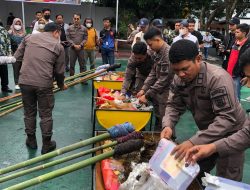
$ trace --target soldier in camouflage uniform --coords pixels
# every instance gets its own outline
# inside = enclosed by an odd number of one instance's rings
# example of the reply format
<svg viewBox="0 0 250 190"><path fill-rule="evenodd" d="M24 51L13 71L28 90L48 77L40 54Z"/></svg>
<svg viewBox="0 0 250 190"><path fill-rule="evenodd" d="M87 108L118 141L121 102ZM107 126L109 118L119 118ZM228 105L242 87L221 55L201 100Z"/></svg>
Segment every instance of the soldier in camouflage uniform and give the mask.
<svg viewBox="0 0 250 190"><path fill-rule="evenodd" d="M7 30L1 26L0 27L0 56L7 56L11 55L11 45ZM12 91L8 86L9 81L8 80L8 69L7 64L5 65L0 65L0 70L1 86L2 92L12 92Z"/></svg>
<svg viewBox="0 0 250 190"><path fill-rule="evenodd" d="M173 39L177 36L179 35L180 23L179 19L178 21L175 22L175 28L174 30L168 29L164 29L163 31L163 35L165 39L166 37L167 41L167 42L170 46L173 42Z"/></svg>

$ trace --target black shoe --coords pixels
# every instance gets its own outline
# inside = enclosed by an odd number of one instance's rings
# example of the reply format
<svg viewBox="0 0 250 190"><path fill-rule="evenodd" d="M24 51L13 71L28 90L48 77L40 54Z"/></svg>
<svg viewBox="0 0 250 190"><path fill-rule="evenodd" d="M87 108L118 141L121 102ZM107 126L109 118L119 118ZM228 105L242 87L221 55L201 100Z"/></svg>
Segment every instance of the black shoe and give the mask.
<svg viewBox="0 0 250 190"><path fill-rule="evenodd" d="M2 92L7 93L12 93L14 91L12 90L8 87L5 88L2 88Z"/></svg>
<svg viewBox="0 0 250 190"><path fill-rule="evenodd" d="M56 142L52 140L51 142L51 136L43 136L43 144L41 152L41 154L45 154L50 152L56 149Z"/></svg>
<svg viewBox="0 0 250 190"><path fill-rule="evenodd" d="M69 72L70 69L67 67L65 68L65 72Z"/></svg>
<svg viewBox="0 0 250 190"><path fill-rule="evenodd" d="M36 136L34 135L27 135L26 142L27 147L31 148L32 149L37 149L37 145Z"/></svg>
<svg viewBox="0 0 250 190"><path fill-rule="evenodd" d="M52 140L52 141L49 142L51 143L42 146L41 154L45 154L55 150L56 148L56 142Z"/></svg>

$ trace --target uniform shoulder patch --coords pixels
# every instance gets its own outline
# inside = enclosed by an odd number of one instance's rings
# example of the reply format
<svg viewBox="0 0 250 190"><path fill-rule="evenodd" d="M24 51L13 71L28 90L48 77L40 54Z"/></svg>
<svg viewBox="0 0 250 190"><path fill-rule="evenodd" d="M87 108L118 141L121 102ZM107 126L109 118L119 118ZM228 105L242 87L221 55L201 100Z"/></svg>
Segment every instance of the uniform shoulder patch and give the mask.
<svg viewBox="0 0 250 190"><path fill-rule="evenodd" d="M212 105L214 112L217 112L230 109L232 108L232 104L231 104L229 95L225 86L221 87L220 87L210 92L210 94Z"/></svg>

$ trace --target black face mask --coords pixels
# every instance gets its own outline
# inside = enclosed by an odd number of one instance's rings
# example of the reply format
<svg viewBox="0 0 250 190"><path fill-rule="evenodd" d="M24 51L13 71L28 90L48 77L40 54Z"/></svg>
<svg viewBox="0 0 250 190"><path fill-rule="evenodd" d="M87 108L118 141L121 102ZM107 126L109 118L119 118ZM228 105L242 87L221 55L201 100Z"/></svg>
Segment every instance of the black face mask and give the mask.
<svg viewBox="0 0 250 190"><path fill-rule="evenodd" d="M50 15L44 15L44 17L47 21L48 20L50 19Z"/></svg>

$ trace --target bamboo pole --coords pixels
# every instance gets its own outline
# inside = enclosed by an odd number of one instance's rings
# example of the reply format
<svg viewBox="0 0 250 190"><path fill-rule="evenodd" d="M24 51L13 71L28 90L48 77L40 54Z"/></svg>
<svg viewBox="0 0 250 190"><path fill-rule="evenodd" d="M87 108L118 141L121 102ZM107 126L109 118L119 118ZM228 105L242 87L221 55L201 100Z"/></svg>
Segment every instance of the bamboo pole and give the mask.
<svg viewBox="0 0 250 190"><path fill-rule="evenodd" d="M21 105L19 105L8 110L0 113L0 117L4 116L19 109L23 107L22 103Z"/></svg>
<svg viewBox="0 0 250 190"><path fill-rule="evenodd" d="M0 108L0 112L7 110L20 105L22 104L22 103L21 99L19 102L11 104L11 105L6 106L2 108Z"/></svg>
<svg viewBox="0 0 250 190"><path fill-rule="evenodd" d="M8 100L11 99L21 96L21 93L18 93L11 95L1 98L0 97L0 102L3 102Z"/></svg>
<svg viewBox="0 0 250 190"><path fill-rule="evenodd" d="M1 105L0 108L4 108L5 107L13 104L18 103L22 100L20 99L14 101Z"/></svg>
<svg viewBox="0 0 250 190"><path fill-rule="evenodd" d="M48 173L37 177L23 182L7 188L4 190L22 190L22 189L30 187L49 180L69 173L80 169L93 164L104 159L111 157L114 155L114 150L113 150L106 153L101 154L97 156L84 160L74 164L68 166L54 171Z"/></svg>
<svg viewBox="0 0 250 190"><path fill-rule="evenodd" d="M88 70L88 71L77 74L76 75L65 78L65 82L68 81L72 80L73 79L81 77L85 75L87 75L94 72L96 69L91 69L93 70ZM4 97L0 98L0 103L6 101L10 99L16 98L21 96L21 93L18 93Z"/></svg>
<svg viewBox="0 0 250 190"><path fill-rule="evenodd" d="M22 100L18 100L17 102L18 104L15 103L15 106L14 103L9 105L9 107L10 109L6 111L4 111L6 106L3 106L3 108L0 108L0 117L4 116L23 107ZM93 77L85 78L86 79L79 82L79 80L77 81L73 81L66 83L67 86L69 83L69 87L70 87L77 84L78 84L82 82L84 82L91 79L95 78L97 76L91 76ZM55 93L61 90L59 89L61 88L56 88L52 91ZM72 85L70 84L75 83Z"/></svg>
<svg viewBox="0 0 250 190"><path fill-rule="evenodd" d="M93 153L100 150L114 146L117 144L117 141L114 141L114 142L96 147L89 150L88 150L63 158L41 165L25 170L12 174L11 175L0 178L0 183L11 180L24 175L37 171L50 167L66 162L80 157L84 156L88 154Z"/></svg>
<svg viewBox="0 0 250 190"><path fill-rule="evenodd" d="M70 87L80 83L83 82L87 81L87 80L95 78L104 72L106 72L106 70L104 69L102 70L101 70L97 72L81 78L82 79L80 79L73 81L69 84L68 83L68 87Z"/></svg>
<svg viewBox="0 0 250 190"><path fill-rule="evenodd" d="M95 73L85 76L80 79L67 83L67 86L70 87L80 83L94 78L98 76L104 72L105 72L111 69L115 69L120 67L122 65L120 64L115 64L106 69L102 69L99 71ZM20 104L20 105L4 112L0 113L0 117L1 117L18 109L22 107L23 105L24 104ZM60 91L60 88L57 88L53 90L53 92L57 92Z"/></svg>
<svg viewBox="0 0 250 190"><path fill-rule="evenodd" d="M67 86L70 86L68 87L73 86L82 82L84 82L90 79L90 78L94 78L105 72L113 69L120 68L121 66L121 64L113 64L115 65L111 65L109 68L105 69L102 69L94 73L87 76L82 77L82 78L72 82L72 83Z"/></svg>
<svg viewBox="0 0 250 190"><path fill-rule="evenodd" d="M66 82L73 79L78 78L84 75L86 75L94 72L96 69L91 69L93 70L90 70L80 73L74 75L66 78L65 81Z"/></svg>
<svg viewBox="0 0 250 190"><path fill-rule="evenodd" d="M1 169L0 170L0 175L23 168L36 163L52 158L57 156L71 151L88 145L93 144L100 141L104 140L110 137L110 135L109 133L105 133L94 137L90 138L79 142L62 148L56 150L48 153L31 159L5 168Z"/></svg>

